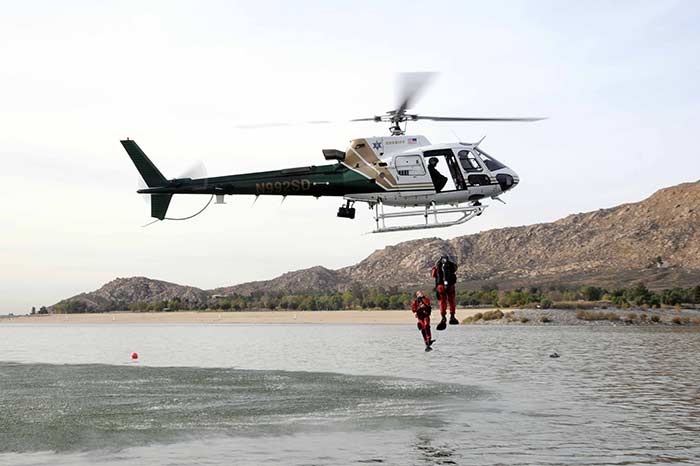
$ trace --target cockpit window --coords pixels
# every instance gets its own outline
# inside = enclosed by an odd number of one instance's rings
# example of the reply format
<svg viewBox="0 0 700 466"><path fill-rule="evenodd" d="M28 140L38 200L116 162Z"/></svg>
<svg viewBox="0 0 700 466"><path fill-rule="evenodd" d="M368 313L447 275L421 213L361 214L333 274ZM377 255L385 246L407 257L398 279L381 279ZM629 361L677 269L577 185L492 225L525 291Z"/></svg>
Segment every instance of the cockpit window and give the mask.
<svg viewBox="0 0 700 466"><path fill-rule="evenodd" d="M489 170L493 171L505 168L505 166L497 160L491 156L487 154L480 149L474 149L479 155L481 159Z"/></svg>
<svg viewBox="0 0 700 466"><path fill-rule="evenodd" d="M474 154L467 150L463 150L458 152L458 156L460 163L465 171L468 172L481 171L481 167L475 158Z"/></svg>

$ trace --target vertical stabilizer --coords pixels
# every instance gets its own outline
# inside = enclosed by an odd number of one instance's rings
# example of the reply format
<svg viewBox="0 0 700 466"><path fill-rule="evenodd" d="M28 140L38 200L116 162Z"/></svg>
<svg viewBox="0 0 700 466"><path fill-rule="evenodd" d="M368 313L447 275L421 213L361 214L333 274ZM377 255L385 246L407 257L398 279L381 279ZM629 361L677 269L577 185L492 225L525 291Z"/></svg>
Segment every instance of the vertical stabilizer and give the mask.
<svg viewBox="0 0 700 466"><path fill-rule="evenodd" d="M170 202L173 194L150 194L151 200L151 216L160 220L164 220Z"/></svg>
<svg viewBox="0 0 700 466"><path fill-rule="evenodd" d="M145 182L149 188L166 186L168 184L167 180L136 143L135 141L129 139L120 141ZM164 220L173 194L150 194L151 206L151 216L160 220Z"/></svg>
<svg viewBox="0 0 700 466"><path fill-rule="evenodd" d="M120 141L139 172L146 183L148 187L155 187L167 185L167 180L136 143L135 141L127 139Z"/></svg>

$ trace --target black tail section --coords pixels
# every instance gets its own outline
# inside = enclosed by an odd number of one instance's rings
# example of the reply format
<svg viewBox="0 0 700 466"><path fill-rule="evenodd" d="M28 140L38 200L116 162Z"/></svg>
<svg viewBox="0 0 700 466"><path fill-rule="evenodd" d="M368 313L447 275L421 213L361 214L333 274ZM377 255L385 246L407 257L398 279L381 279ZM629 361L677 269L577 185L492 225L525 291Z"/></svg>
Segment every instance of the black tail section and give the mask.
<svg viewBox="0 0 700 466"><path fill-rule="evenodd" d="M122 140L121 143L144 180L149 187L155 187L167 185L167 180L136 143L132 140L126 139L128 140Z"/></svg>
<svg viewBox="0 0 700 466"><path fill-rule="evenodd" d="M151 216L158 219L162 220L164 219L172 197L172 194L151 194Z"/></svg>
<svg viewBox="0 0 700 466"><path fill-rule="evenodd" d="M136 143L132 140L121 140L121 143L149 188L165 186L168 182L167 180ZM151 216L163 220L165 217L173 194L151 194Z"/></svg>

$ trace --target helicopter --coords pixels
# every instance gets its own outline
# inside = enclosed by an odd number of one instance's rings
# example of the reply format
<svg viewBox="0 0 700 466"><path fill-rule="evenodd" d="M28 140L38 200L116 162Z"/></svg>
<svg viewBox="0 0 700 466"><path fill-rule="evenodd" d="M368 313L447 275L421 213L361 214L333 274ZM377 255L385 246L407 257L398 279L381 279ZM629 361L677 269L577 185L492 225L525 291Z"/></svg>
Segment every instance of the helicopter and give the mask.
<svg viewBox="0 0 700 466"><path fill-rule="evenodd" d="M322 149L324 159L333 163L260 172L213 177L186 177L167 179L132 138L120 141L147 186L136 192L150 196L151 216L158 220L182 220L194 217L206 209L215 197L217 204L224 204L225 195L283 196L342 197L344 202L338 209L337 217L355 219L355 203L365 203L374 211L375 233L440 228L462 224L482 214L487 206L480 201L489 198L502 201L499 196L515 187L520 180L516 172L484 151L479 142L432 143L423 135L406 135L407 123L423 120L442 122L529 122L545 119L539 117L497 118L428 116L409 112L417 96L435 73L407 73L402 76L402 87L397 107L379 116L349 120L353 122L365 121L390 124L390 135L352 139L346 150ZM205 207L194 215L183 218L170 218L165 215L174 194L212 195ZM396 219L408 219L410 223L399 223Z"/></svg>

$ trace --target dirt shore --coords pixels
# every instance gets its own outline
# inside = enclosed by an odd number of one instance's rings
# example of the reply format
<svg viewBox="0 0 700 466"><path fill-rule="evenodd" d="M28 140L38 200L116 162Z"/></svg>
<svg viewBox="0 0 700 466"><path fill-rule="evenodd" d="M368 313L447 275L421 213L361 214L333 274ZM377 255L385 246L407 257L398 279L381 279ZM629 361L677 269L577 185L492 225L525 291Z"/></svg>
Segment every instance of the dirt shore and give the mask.
<svg viewBox="0 0 700 466"><path fill-rule="evenodd" d="M193 311L171 312L149 312L145 313L119 312L88 314L59 314L9 317L0 319L0 325L7 324L89 324L134 323L138 324L165 323L250 324L405 324L415 323L411 310L394 311L368 310L366 311L275 311L243 312L197 312ZM459 309L457 315L460 320L479 312L484 312L484 309ZM439 313L434 311L432 320L436 323L439 318Z"/></svg>
<svg viewBox="0 0 700 466"><path fill-rule="evenodd" d="M27 324L153 324L163 323L184 324L192 323L197 324L412 324L416 321L410 310L364 310L360 311L271 311L237 312L193 311L169 312L118 312L87 314L60 314L4 317L0 318L0 325ZM675 311L671 310L626 310L593 311L594 313L603 312L617 315L618 319L583 320L578 318L575 310L552 309L546 310L524 309L502 309L504 314L503 318L487 321L480 319L473 321L466 319L478 313L486 313L496 308L481 308L477 309L458 309L457 318L465 324L478 325L616 325L628 323L648 325L671 325L676 317L683 320L674 324L693 325L700 325L700 311L696 310ZM431 318L433 326L440 320L439 311L434 310ZM650 321L653 315L660 317L658 323ZM633 321L628 321L630 315L636 316ZM644 320L639 319L642 314L646 314Z"/></svg>

